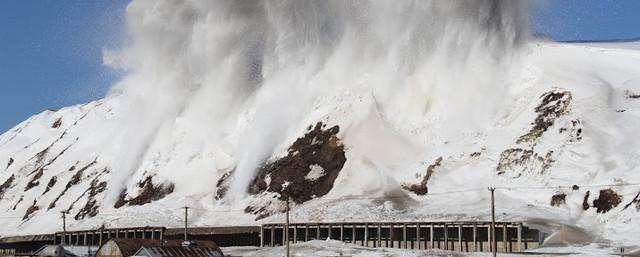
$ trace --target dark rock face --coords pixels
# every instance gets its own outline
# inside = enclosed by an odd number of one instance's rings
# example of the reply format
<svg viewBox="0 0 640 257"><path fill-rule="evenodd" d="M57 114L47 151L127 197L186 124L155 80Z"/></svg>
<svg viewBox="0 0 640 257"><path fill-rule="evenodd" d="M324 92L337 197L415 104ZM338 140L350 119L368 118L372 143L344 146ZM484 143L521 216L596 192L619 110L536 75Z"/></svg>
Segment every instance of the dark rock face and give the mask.
<svg viewBox="0 0 640 257"><path fill-rule="evenodd" d="M44 168L39 168L36 173L28 183L25 188L24 190L25 192L39 185L40 184L39 180L42 176L44 173Z"/></svg>
<svg viewBox="0 0 640 257"><path fill-rule="evenodd" d="M11 187L15 179L15 176L13 175L11 175L4 183L0 185L0 198L1 200L6 190L7 189Z"/></svg>
<svg viewBox="0 0 640 257"><path fill-rule="evenodd" d="M151 175L146 177L146 178L138 183L138 187L142 190L138 195L130 198L126 190L122 192L119 198L116 202L114 206L115 208L119 208L125 205L142 205L156 201L161 199L174 192L174 184L170 183L164 184L153 184Z"/></svg>
<svg viewBox="0 0 640 257"><path fill-rule="evenodd" d="M533 126L528 133L520 137L517 141L517 143L528 143L535 142L545 132L552 126L557 118L567 113L573 97L569 91L563 91L556 90L545 93L541 97L541 103L534 109L538 115L532 124Z"/></svg>
<svg viewBox="0 0 640 257"><path fill-rule="evenodd" d="M293 202L299 204L315 198L326 195L333 187L335 181L343 167L346 160L344 147L338 138L339 126L335 126L327 129L323 123L319 122L314 127L310 126L308 131L304 136L299 138L289 147L287 155L277 160L264 165L253 180L248 190L250 194L255 195L266 193L275 193L278 199L282 201L289 199ZM246 212L255 214L261 218L270 215L262 206L247 206Z"/></svg>
<svg viewBox="0 0 640 257"><path fill-rule="evenodd" d="M564 193L558 193L554 195L553 195L551 199L550 205L555 207L560 206L566 204L566 194Z"/></svg>
<svg viewBox="0 0 640 257"><path fill-rule="evenodd" d="M640 191L634 198L633 200L626 205L625 205L624 209L626 209L632 205L633 204L637 205L636 206L636 210L639 211L640 211Z"/></svg>
<svg viewBox="0 0 640 257"><path fill-rule="evenodd" d="M13 158L9 158L8 164L7 165L5 169L7 169L13 164L15 160Z"/></svg>
<svg viewBox="0 0 640 257"><path fill-rule="evenodd" d="M427 185L430 178L433 174L434 173L436 168L440 166L443 159L444 158L440 157L435 160L435 162L427 167L426 173L423 177L420 183L414 184L402 184L402 188L406 190L410 191L416 194L417 195L424 195L428 193L428 189Z"/></svg>
<svg viewBox="0 0 640 257"><path fill-rule="evenodd" d="M62 118L59 118L55 120L51 127L54 128L59 128L62 124Z"/></svg>
<svg viewBox="0 0 640 257"><path fill-rule="evenodd" d="M34 200L33 204L27 209L22 219L23 221L29 219L33 213L34 213L39 210L39 207L37 206L37 202L38 201Z"/></svg>
<svg viewBox="0 0 640 257"><path fill-rule="evenodd" d="M289 197L294 203L301 203L326 194L333 188L333 184L346 161L344 147L336 136L339 131L339 127L335 126L328 129L324 129L325 125L321 123L317 123L305 136L297 139L289 149L288 155L271 163L268 163L262 167L251 184L248 192L255 195L266 191L280 193L282 201ZM312 166L320 167L323 171L316 180L311 180L306 178L312 170Z"/></svg>
<svg viewBox="0 0 640 257"><path fill-rule="evenodd" d="M621 196L611 189L603 189L605 190L600 190L600 192L598 198L593 201L593 206L597 209L597 213L605 213L618 206L621 202L622 201Z"/></svg>
<svg viewBox="0 0 640 257"><path fill-rule="evenodd" d="M57 178L58 177L55 176L51 177L51 178L47 184L47 186L45 190L42 195L43 195L50 191L53 186L57 183Z"/></svg>
<svg viewBox="0 0 640 257"><path fill-rule="evenodd" d="M549 151L544 155L540 155L532 150L517 148L511 148L513 149L508 149L502 152L496 168L497 174L500 175L504 174L509 171L515 171L514 177L517 177L533 168L540 168L539 173L541 174L548 170L554 162L553 155L553 151Z"/></svg>
<svg viewBox="0 0 640 257"><path fill-rule="evenodd" d="M588 200L590 195L590 191L587 191L583 199L583 203L582 204L583 210L587 211L590 207Z"/></svg>
<svg viewBox="0 0 640 257"><path fill-rule="evenodd" d="M86 204L84 206L74 217L75 220L79 220L83 219L88 216L89 217L94 217L98 214L98 210L99 206L95 197L97 195L105 191L107 186L107 182L103 181L100 182L98 179L93 179L88 190L88 196Z"/></svg>
<svg viewBox="0 0 640 257"><path fill-rule="evenodd" d="M70 179L66 185L64 190L49 204L48 209L51 209L55 207L58 200L72 187L76 185L80 182L85 171L96 164L98 162L95 160L93 161L77 171Z"/></svg>

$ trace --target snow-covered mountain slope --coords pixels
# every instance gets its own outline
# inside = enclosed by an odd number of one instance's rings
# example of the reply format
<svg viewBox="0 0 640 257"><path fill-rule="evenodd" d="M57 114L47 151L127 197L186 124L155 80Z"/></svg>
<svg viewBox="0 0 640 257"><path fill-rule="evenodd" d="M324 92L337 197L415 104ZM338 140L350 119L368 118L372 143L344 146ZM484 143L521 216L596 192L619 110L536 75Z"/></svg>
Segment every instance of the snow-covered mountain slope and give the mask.
<svg viewBox="0 0 640 257"><path fill-rule="evenodd" d="M489 186L496 187L498 219L528 222L563 231L562 225L580 228L592 242L611 240L625 244L640 244L635 234L640 230L640 180L638 151L640 123L640 53L635 44L577 45L525 41L520 1L437 2L433 1L372 1L357 4L340 1L283 2L191 1L133 1L126 10L133 44L118 52L105 51L105 62L128 72L104 100L38 114L0 136L0 219L0 236L58 231L60 211L69 211L68 229L151 225L181 226L182 205L192 207L191 225L242 225L281 220L286 197L293 201L293 221L489 219Z"/></svg>

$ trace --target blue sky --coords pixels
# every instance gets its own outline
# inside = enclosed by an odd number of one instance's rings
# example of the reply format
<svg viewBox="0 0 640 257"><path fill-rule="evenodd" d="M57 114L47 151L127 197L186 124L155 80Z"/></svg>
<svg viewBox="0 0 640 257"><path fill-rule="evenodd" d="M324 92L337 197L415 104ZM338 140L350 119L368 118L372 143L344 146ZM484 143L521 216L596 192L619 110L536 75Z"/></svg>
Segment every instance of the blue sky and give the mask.
<svg viewBox="0 0 640 257"><path fill-rule="evenodd" d="M47 109L54 109L98 99L104 96L109 87L120 76L117 72L102 66L102 48L116 48L122 43L124 23L123 18L127 0L1 0L0 5L0 133L9 129L30 116ZM536 34L543 34L560 41L640 38L640 0L533 0L537 5L531 10L532 28Z"/></svg>

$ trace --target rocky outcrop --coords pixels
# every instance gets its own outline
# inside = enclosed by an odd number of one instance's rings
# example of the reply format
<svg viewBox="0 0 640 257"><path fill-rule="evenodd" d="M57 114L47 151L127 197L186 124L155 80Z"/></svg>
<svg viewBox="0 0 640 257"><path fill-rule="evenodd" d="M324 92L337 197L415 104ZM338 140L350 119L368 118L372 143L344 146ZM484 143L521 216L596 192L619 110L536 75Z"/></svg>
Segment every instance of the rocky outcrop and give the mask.
<svg viewBox="0 0 640 257"><path fill-rule="evenodd" d="M121 193L119 198L116 202L114 206L115 208L119 208L126 205L142 205L156 201L161 199L170 194L174 191L174 184L170 183L166 183L154 184L152 176L147 176L144 180L140 181L137 186L140 190L137 196L132 197L128 195L127 191L125 190Z"/></svg>
<svg viewBox="0 0 640 257"><path fill-rule="evenodd" d="M409 184L403 183L402 186L403 189L410 191L416 194L417 195L424 195L428 193L428 189L427 185L429 180L435 171L436 168L440 166L443 159L441 156L434 161L434 163L428 166L424 175L419 183L413 184Z"/></svg>
<svg viewBox="0 0 640 257"><path fill-rule="evenodd" d="M557 118L567 113L573 97L569 91L555 90L546 93L541 96L541 102L535 109L537 116L532 124L533 126L528 133L518 138L517 143L531 143L537 141L548 128L552 126Z"/></svg>
<svg viewBox="0 0 640 257"><path fill-rule="evenodd" d="M616 207L620 204L622 200L621 196L611 189L603 189L605 190L600 190L600 192L598 198L593 201L593 207L597 208L597 213L605 213Z"/></svg>

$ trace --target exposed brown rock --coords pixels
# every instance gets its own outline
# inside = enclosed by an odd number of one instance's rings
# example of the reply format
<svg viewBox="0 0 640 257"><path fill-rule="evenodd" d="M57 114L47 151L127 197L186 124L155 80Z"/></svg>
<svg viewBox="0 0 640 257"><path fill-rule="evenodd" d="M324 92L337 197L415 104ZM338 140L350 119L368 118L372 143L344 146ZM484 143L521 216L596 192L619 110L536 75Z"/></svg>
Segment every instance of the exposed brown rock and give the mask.
<svg viewBox="0 0 640 257"><path fill-rule="evenodd" d="M552 206L560 206L566 204L566 194L564 193L556 193L556 194L552 196L550 204Z"/></svg>
<svg viewBox="0 0 640 257"><path fill-rule="evenodd" d="M598 198L593 201L593 206L597 209L597 213L605 213L614 208L618 206L621 202L621 196L611 189L603 189L605 190L600 190L600 192Z"/></svg>
<svg viewBox="0 0 640 257"><path fill-rule="evenodd" d="M147 176L146 178L138 183L138 187L142 190L137 196L127 199L128 195L126 191L123 192L113 207L119 208L125 205L143 205L155 201L159 200L170 194L174 191L174 184L170 183L166 183L154 185L151 176Z"/></svg>
<svg viewBox="0 0 640 257"><path fill-rule="evenodd" d="M55 120L51 127L54 128L59 128L62 124L62 118L59 118Z"/></svg>
<svg viewBox="0 0 640 257"><path fill-rule="evenodd" d="M216 186L215 199L217 200L221 200L225 196L229 186L229 179L231 175L234 172L228 172L224 174L223 174L219 180L217 181Z"/></svg>
<svg viewBox="0 0 640 257"><path fill-rule="evenodd" d="M51 209L55 207L58 200L72 187L76 185L80 182L83 175L85 171L97 163L97 161L95 160L93 161L77 171L71 178L66 185L64 190L52 201L48 207L48 209Z"/></svg>
<svg viewBox="0 0 640 257"><path fill-rule="evenodd" d="M518 138L517 143L526 143L535 142L545 132L552 126L557 118L567 113L572 99L572 94L568 91L555 90L546 93L541 96L541 103L534 109L538 115L532 124L533 126L528 133Z"/></svg>
<svg viewBox="0 0 640 257"><path fill-rule="evenodd" d="M91 183L89 189L87 190L88 194L87 202L84 206L74 217L75 220L79 220L83 219L88 216L89 217L95 217L98 213L99 204L97 206L97 201L94 197L105 191L107 186L107 182L103 181L99 181L98 179L94 179Z"/></svg>
<svg viewBox="0 0 640 257"><path fill-rule="evenodd" d="M547 152L544 156L540 155L532 150L515 148L505 150L501 155L496 170L500 176L510 170L516 170L516 176L520 176L522 173L535 168L539 168L541 173L543 173L550 168L554 161L552 157L553 155L553 151Z"/></svg>
<svg viewBox="0 0 640 257"><path fill-rule="evenodd" d="M47 182L47 186L45 190L42 195L43 195L50 191L50 190L57 182L57 178L56 176L52 176L48 183Z"/></svg>
<svg viewBox="0 0 640 257"><path fill-rule="evenodd" d="M14 205L12 208L12 210L16 210L18 205L24 200L24 196L22 195L19 199Z"/></svg>
<svg viewBox="0 0 640 257"><path fill-rule="evenodd" d="M590 207L588 200L590 195L590 191L587 191L583 199L583 203L582 204L583 210L588 210Z"/></svg>
<svg viewBox="0 0 640 257"><path fill-rule="evenodd" d="M37 202L38 201L34 200L32 205L27 209L22 219L23 221L29 219L33 213L34 213L39 210L39 207L37 206Z"/></svg>
<svg viewBox="0 0 640 257"><path fill-rule="evenodd" d="M1 200L6 190L11 187L15 179L15 175L11 175L7 180L0 185L0 198Z"/></svg>
<svg viewBox="0 0 640 257"><path fill-rule="evenodd" d="M24 190L25 192L39 185L40 184L39 180L42 176L44 173L44 168L39 168L36 173L32 178L27 184Z"/></svg>
<svg viewBox="0 0 640 257"><path fill-rule="evenodd" d="M280 200L290 199L295 203L303 203L316 197L320 197L326 194L333 188L334 182L342 169L346 159L344 147L337 136L339 132L339 125L326 129L324 123L318 122L314 127L310 126L308 131L304 136L299 138L289 147L287 155L273 162L267 163L261 168L249 187L249 193L255 195L270 192L278 194ZM312 165L323 169L323 174L316 179L310 180L305 178L311 171ZM250 206L249 210L260 210L262 206ZM257 215L270 215L264 213L250 212Z"/></svg>
<svg viewBox="0 0 640 257"><path fill-rule="evenodd" d="M7 165L5 169L7 169L13 164L15 160L13 158L9 158L8 164Z"/></svg>
<svg viewBox="0 0 640 257"><path fill-rule="evenodd" d="M422 179L420 183L414 184L402 184L402 188L406 190L410 191L418 195L424 195L428 193L428 189L427 185L430 178L433 174L436 168L440 166L443 159L444 158L440 157L435 160L433 164L429 165L426 170L426 172Z"/></svg>

